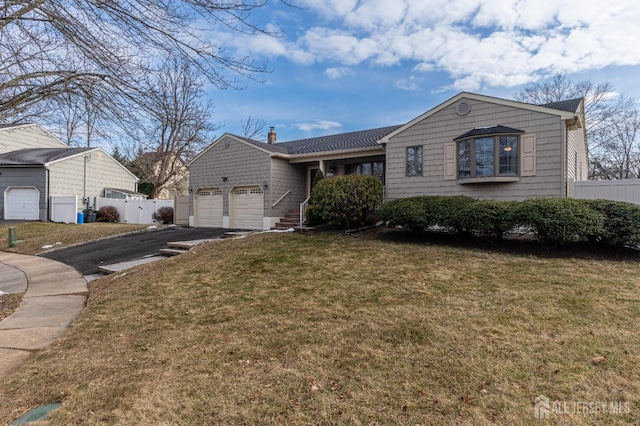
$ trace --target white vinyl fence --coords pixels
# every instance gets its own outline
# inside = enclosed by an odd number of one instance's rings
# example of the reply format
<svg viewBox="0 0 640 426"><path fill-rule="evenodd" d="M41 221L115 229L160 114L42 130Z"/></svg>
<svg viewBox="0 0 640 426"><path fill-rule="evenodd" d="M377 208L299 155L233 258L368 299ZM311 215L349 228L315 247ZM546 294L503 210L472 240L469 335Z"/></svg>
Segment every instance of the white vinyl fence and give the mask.
<svg viewBox="0 0 640 426"><path fill-rule="evenodd" d="M145 224L152 224L156 223L151 216L161 207L169 207L174 208L175 215L174 200L158 200L154 199L150 200L121 199L96 197L95 209L98 210L102 207L107 206L112 206L116 208L120 216L120 223Z"/></svg>
<svg viewBox="0 0 640 426"><path fill-rule="evenodd" d="M575 182L572 180L569 181L569 197L583 199L604 199L616 201L623 201L638 204L640 204L640 179L625 179L621 180L589 181L581 181Z"/></svg>
<svg viewBox="0 0 640 426"><path fill-rule="evenodd" d="M73 223L77 223L77 214L78 210L77 207L78 199L77 195L56 196L52 195L50 198L50 219L52 222Z"/></svg>

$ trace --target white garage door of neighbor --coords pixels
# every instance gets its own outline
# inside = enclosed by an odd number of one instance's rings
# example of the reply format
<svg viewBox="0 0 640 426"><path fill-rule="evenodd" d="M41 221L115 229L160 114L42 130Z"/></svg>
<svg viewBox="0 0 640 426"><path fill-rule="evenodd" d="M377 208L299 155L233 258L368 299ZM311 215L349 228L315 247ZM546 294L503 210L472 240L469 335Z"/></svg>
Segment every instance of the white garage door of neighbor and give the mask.
<svg viewBox="0 0 640 426"><path fill-rule="evenodd" d="M10 220L39 220L39 191L33 187L16 187L6 189L6 199L5 219Z"/></svg>
<svg viewBox="0 0 640 426"><path fill-rule="evenodd" d="M248 186L236 188L231 192L230 197L231 208L230 213L230 225L232 228L247 229L262 229L263 225L264 207L264 192L260 186Z"/></svg>
<svg viewBox="0 0 640 426"><path fill-rule="evenodd" d="M196 195L196 205L197 214L196 216L196 227L222 227L223 223L223 198L222 191L218 188L200 189Z"/></svg>

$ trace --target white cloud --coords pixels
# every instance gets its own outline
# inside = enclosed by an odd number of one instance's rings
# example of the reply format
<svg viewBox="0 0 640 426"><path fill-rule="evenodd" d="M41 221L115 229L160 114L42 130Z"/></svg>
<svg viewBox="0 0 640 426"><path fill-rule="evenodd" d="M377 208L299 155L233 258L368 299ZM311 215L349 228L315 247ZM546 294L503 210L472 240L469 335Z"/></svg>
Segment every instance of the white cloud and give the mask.
<svg viewBox="0 0 640 426"><path fill-rule="evenodd" d="M336 130L342 128L342 124L338 122L327 120L317 120L312 123L298 123L296 126L298 129L307 132L311 132L316 130L329 131Z"/></svg>
<svg viewBox="0 0 640 426"><path fill-rule="evenodd" d="M326 72L328 76L339 76L343 67L365 64L378 66L413 65L414 72L445 71L453 80L453 87L477 91L483 87L509 87L535 81L542 75L559 72L580 72L612 66L640 64L640 49L634 36L639 28L640 4L635 0L620 0L613 2L598 0L564 0L560 2L541 2L537 0L434 0L427 2L411 0L301 0L311 11L319 13L326 21L307 29L296 39L271 43L260 41L263 51L287 57L296 63L305 64L320 62L330 64ZM399 80L398 87L406 90L412 82Z"/></svg>
<svg viewBox="0 0 640 426"><path fill-rule="evenodd" d="M396 88L406 91L414 92L418 92L422 90L420 83L415 76L411 76L408 78L402 78L396 81Z"/></svg>
<svg viewBox="0 0 640 426"><path fill-rule="evenodd" d="M330 67L332 68L327 68L324 73L328 78L333 79L333 80L342 78L351 75L353 75L353 71L350 68L346 67Z"/></svg>

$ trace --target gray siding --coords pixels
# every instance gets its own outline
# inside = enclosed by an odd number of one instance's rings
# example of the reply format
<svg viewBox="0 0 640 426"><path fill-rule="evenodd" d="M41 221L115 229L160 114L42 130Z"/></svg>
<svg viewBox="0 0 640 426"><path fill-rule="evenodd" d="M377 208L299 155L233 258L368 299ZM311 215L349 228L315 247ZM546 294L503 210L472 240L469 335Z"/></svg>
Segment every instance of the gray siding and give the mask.
<svg viewBox="0 0 640 426"><path fill-rule="evenodd" d="M46 172L43 167L35 167L29 168L25 167L17 168L7 168L0 168L0 209L2 213L0 217L4 218L5 200L5 192L8 187L36 187L40 194L39 209L40 207L40 220L47 221L47 185Z"/></svg>
<svg viewBox="0 0 640 426"><path fill-rule="evenodd" d="M583 129L568 130L568 146L567 177L579 181L588 180L588 162L586 148L586 143Z"/></svg>
<svg viewBox="0 0 640 426"><path fill-rule="evenodd" d="M270 181L270 154L253 147L227 136L205 152L191 164L189 170L190 187L192 191L190 199L190 215L193 215L193 195L201 188L218 187L222 189L224 200L224 215L229 216L229 191L236 186L262 184ZM265 213L270 212L271 187L265 191ZM227 177L227 181L223 182L221 177Z"/></svg>
<svg viewBox="0 0 640 426"><path fill-rule="evenodd" d="M564 195L563 169L564 124L558 116L469 99L464 99L471 107L471 112L465 116L460 116L455 113L456 103L419 122L390 139L387 145L387 167L386 190L387 200L418 195L466 195L478 198L486 198L510 200L520 200L533 197L560 196ZM462 184L444 180L444 144L474 128L492 125L503 125L536 134L537 170L536 176L528 177L521 177L519 182ZM406 148L415 145L423 145L423 176L406 177Z"/></svg>
<svg viewBox="0 0 640 426"><path fill-rule="evenodd" d="M298 209L300 205L306 198L306 191L307 169L306 165L298 164L297 165L289 164L287 160L277 159L271 159L271 182L269 188L270 206L278 200L282 195L291 190L292 192L288 195L279 203L271 209L270 217L283 217L288 209Z"/></svg>
<svg viewBox="0 0 640 426"><path fill-rule="evenodd" d="M47 132L40 125L29 125L19 126L10 128L0 129L0 153L4 153L21 149L32 148L57 148L66 147L68 146Z"/></svg>
<svg viewBox="0 0 640 426"><path fill-rule="evenodd" d="M87 153L86 194L85 193L85 179L84 175L85 155L80 155L54 163L49 166L50 174L50 195L78 195L78 210L85 208L82 198L86 195L87 197L104 196L104 187L132 191L136 190L136 178L127 171L113 158L100 151Z"/></svg>

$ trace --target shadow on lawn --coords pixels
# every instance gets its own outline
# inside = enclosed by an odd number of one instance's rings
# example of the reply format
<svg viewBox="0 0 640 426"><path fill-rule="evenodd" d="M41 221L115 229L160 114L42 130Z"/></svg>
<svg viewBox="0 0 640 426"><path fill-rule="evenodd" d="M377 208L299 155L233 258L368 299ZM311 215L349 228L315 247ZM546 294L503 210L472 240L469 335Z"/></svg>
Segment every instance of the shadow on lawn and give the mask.
<svg viewBox="0 0 640 426"><path fill-rule="evenodd" d="M522 235L505 237L502 241L492 241L471 235L462 235L443 232L428 232L418 233L400 229L393 229L382 226L361 232L347 235L358 238L369 238L384 241L409 244L430 244L451 247L523 256L534 256L544 258L568 258L592 260L625 261L640 261L640 251L631 249L614 247L602 244L582 242L569 244L555 249L547 249L531 236Z"/></svg>

